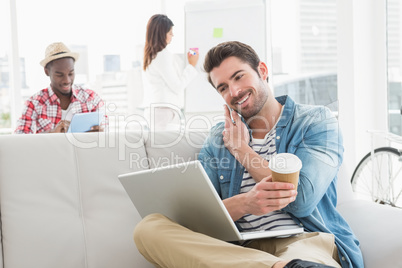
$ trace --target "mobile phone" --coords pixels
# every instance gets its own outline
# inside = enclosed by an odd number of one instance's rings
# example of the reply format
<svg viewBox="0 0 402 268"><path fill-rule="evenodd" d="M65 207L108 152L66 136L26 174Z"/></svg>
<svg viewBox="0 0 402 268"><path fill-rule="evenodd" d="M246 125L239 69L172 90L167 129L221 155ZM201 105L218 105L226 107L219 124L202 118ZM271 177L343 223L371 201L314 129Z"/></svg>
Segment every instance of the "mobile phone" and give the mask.
<svg viewBox="0 0 402 268"><path fill-rule="evenodd" d="M236 125L236 123L233 118L232 113L233 112L235 111L226 104L227 108L228 107L231 120L234 125Z"/></svg>

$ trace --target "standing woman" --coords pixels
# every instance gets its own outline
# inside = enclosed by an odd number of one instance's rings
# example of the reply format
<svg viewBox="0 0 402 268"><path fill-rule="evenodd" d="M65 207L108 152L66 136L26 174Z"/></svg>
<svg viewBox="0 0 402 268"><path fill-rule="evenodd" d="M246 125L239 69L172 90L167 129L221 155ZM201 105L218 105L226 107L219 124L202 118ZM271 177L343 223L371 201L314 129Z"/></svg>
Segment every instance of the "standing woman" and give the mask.
<svg viewBox="0 0 402 268"><path fill-rule="evenodd" d="M188 64L185 64L178 56L173 54L168 50L167 45L171 42L173 35L173 23L166 15L156 14L149 19L147 26L143 65L144 75L144 103L145 109L144 114L150 124L150 128L154 130L179 129L181 111L184 107L184 88L197 76L198 72L195 67L199 57L198 51L192 54L187 52Z"/></svg>

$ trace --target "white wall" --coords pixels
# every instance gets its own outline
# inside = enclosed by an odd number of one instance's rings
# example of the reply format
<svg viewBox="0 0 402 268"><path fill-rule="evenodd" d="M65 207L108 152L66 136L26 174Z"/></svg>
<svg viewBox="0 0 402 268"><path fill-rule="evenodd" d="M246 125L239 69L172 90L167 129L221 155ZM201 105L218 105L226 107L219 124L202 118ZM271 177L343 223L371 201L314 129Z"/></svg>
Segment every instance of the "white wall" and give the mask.
<svg viewBox="0 0 402 268"><path fill-rule="evenodd" d="M387 78L386 47L386 0L338 0L338 87L339 109L339 122L343 133L345 150L344 159L344 168L347 175L351 176L358 162L371 149L371 140L367 130L372 129L387 131ZM377 142L376 146L381 145Z"/></svg>

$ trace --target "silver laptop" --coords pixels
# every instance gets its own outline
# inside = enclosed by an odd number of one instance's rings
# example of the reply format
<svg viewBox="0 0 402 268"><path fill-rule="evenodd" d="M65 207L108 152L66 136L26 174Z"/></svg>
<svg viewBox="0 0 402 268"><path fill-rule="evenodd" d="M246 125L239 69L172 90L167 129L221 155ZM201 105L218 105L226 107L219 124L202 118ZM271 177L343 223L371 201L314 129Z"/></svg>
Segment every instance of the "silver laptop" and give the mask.
<svg viewBox="0 0 402 268"><path fill-rule="evenodd" d="M142 218L153 213L159 213L164 215L176 222L196 232L202 233L212 237L226 241L239 241L262 238L294 235L304 232L303 228L298 228L279 230L251 232L239 232L201 164L198 160L185 163L120 175L118 177L139 213Z"/></svg>

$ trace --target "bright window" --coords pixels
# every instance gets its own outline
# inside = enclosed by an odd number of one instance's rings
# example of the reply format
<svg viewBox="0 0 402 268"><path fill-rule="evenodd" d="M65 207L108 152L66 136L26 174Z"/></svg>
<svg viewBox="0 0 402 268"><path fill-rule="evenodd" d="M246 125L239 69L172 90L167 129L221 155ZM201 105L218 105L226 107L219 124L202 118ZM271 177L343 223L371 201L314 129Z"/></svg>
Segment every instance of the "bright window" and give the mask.
<svg viewBox="0 0 402 268"><path fill-rule="evenodd" d="M271 14L273 76L274 91L276 96L287 94L291 96L298 103L323 105L329 107L333 112L338 112L337 95L337 11L336 0L328 0L324 1L316 0L283 0L281 1L271 1Z"/></svg>
<svg viewBox="0 0 402 268"><path fill-rule="evenodd" d="M389 130L391 132L398 135L402 135L402 61L402 2L398 0L387 0L387 52L388 74L388 108Z"/></svg>
<svg viewBox="0 0 402 268"><path fill-rule="evenodd" d="M9 62L10 48L10 27L9 6L8 1L0 1L0 35L3 37L0 43L0 133L7 133L11 131L10 104L10 66Z"/></svg>

